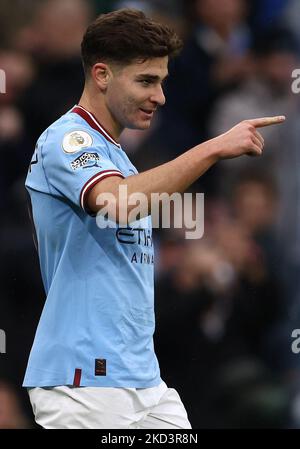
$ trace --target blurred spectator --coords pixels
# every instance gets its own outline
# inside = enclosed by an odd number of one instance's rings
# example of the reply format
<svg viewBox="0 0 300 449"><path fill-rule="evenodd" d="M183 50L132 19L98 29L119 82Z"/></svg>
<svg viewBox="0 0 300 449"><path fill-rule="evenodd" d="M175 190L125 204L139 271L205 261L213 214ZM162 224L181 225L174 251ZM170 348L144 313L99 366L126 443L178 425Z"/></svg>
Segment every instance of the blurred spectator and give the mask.
<svg viewBox="0 0 300 449"><path fill-rule="evenodd" d="M42 60L53 59L71 58L80 54L80 44L85 30L92 17L92 8L91 3L84 0L45 0L37 3L30 22L19 30L14 39L14 43L17 47L27 51Z"/></svg>
<svg viewBox="0 0 300 449"><path fill-rule="evenodd" d="M299 227L300 207L299 196L300 192L299 165L299 107L297 95L291 92L291 74L298 62L298 46L291 32L279 27L268 31L259 38L256 46L258 57L256 75L233 93L222 99L216 107L216 112L212 119L212 126L215 134L222 132L241 119L276 114L286 114L289 122L279 130L270 128L263 131L267 144L263 157L256 164L249 158L242 158L236 163L227 160L219 166L222 171L222 185L225 191L238 175L242 167L255 172L260 168L263 173L268 172L272 173L278 193L278 203L276 216L273 221L276 226L276 243L273 238L264 244L268 246L268 258L273 271L284 285L281 294L282 315L280 322L275 323L265 340L269 362L284 379L294 378L293 382L287 381L291 389L291 396L296 396L295 391L300 391L300 370L299 359L291 350L291 332L299 327L300 311L300 238Z"/></svg>
<svg viewBox="0 0 300 449"><path fill-rule="evenodd" d="M169 260L168 271L164 265L163 276L159 277L156 294L157 327L155 340L162 371L171 384L175 385L190 406L190 417L194 427L238 427L241 421L245 427L257 426L255 408L261 417L261 425L275 426L285 424L288 396L283 384L278 380L271 380L266 345L269 333L281 317L282 306L280 285L269 266L265 248L253 238L256 230L268 229L270 214L268 220L258 208L257 226L247 226L241 204L249 202L251 191L242 190L242 184L237 194L234 219L227 211L226 218L222 212L220 221L216 220L217 214L213 207L208 207L213 213L213 218L206 215L206 235L202 241L184 244L177 240L161 242L160 255L163 261ZM260 403L253 404L252 416L248 415L246 403L243 414L234 412L241 399L238 395L247 394L247 382L230 397L225 396L227 388L223 382L220 373L227 365L238 366L243 360L250 364L263 367L263 375L254 379L253 385L261 389L262 399L270 390L275 397L282 398L275 410L272 407L260 410ZM258 200L258 207L261 201L267 201L268 196L264 199ZM263 188L261 195L265 195Z"/></svg>
<svg viewBox="0 0 300 449"><path fill-rule="evenodd" d="M0 156L7 162L0 167L0 184L4 193L2 199L0 206L0 210L6 210L6 215L9 215L8 204L12 201L11 194L14 183L25 174L25 169L28 165L32 154L32 147L27 135L24 123L24 119L17 105L19 98L34 78L35 73L33 63L27 54L12 50L2 50L0 53L0 67L5 71L6 77L6 92L0 95Z"/></svg>
<svg viewBox="0 0 300 449"><path fill-rule="evenodd" d="M281 18L281 22L287 26L295 35L296 36L298 41L298 45L300 46L300 32L299 27L300 13L299 2L296 0L290 0L286 1L286 7Z"/></svg>
<svg viewBox="0 0 300 449"><path fill-rule="evenodd" d="M215 106L210 122L211 135L216 135L226 131L241 120L275 114L284 114L288 116L296 111L296 103L291 91L291 73L297 62L297 46L293 37L286 29L273 29L264 34L259 36L254 47L256 58L255 63L256 69L252 76L233 91L219 99ZM262 130L268 145L262 158L253 160L246 157L235 161L225 161L220 164L224 169L228 168L231 177L243 167L253 168L262 167L272 170L276 159L282 154L282 148L285 141L286 127L279 130L272 127Z"/></svg>
<svg viewBox="0 0 300 449"><path fill-rule="evenodd" d="M28 54L15 50L9 49L11 50L0 50L0 66L6 75L6 85L5 94L0 96L0 105L16 102L21 93L32 81L34 77L34 66Z"/></svg>
<svg viewBox="0 0 300 449"><path fill-rule="evenodd" d="M73 106L78 101L83 85L83 73L80 55L80 45L83 34L92 16L91 3L83 0L46 0L40 4L36 10L31 23L20 31L17 41L17 45L34 55L37 66L37 76L20 101L20 107L25 119L26 126L33 146L41 133L51 123Z"/></svg>
<svg viewBox="0 0 300 449"><path fill-rule="evenodd" d="M188 125L190 132L183 135L185 140L176 143L176 149L182 144L181 151L207 137L206 126L213 101L221 92L247 75L251 67L247 54L251 41L251 36L246 24L247 8L244 0L226 0L220 3L215 0L196 0L194 4L194 15L197 19L194 30L181 55L174 62L166 91L168 99L163 115L178 114L178 128L172 124L173 140L179 137L177 130Z"/></svg>
<svg viewBox="0 0 300 449"><path fill-rule="evenodd" d="M251 60L248 55L248 51L251 41L251 36L246 24L247 9L245 0L225 0L221 2L214 0L194 0L193 5L193 15L195 23L193 30L181 54L170 65L170 76L166 82L165 91L167 101L158 118L156 127L149 135L147 142L141 145L142 150L135 158L137 164L142 167L149 167L148 159L154 161L156 165L172 158L206 139L208 135L207 125L213 105L220 94L234 85L249 74L252 69ZM216 187L216 177L218 167L214 167L198 181L199 189L203 189L207 192L212 192Z"/></svg>
<svg viewBox="0 0 300 449"><path fill-rule="evenodd" d="M276 227L275 223L278 212L278 195L276 185L273 179L265 172L260 173L257 171L247 171L241 173L239 179L231 191L231 198L229 202L232 208L232 212L235 219L240 225L254 240L263 250L264 257L269 271L278 278L282 278L280 271L281 270L280 257L280 251L276 236Z"/></svg>
<svg viewBox="0 0 300 449"><path fill-rule="evenodd" d="M250 235L257 236L273 227L277 211L276 205L277 201L276 188L273 180L264 173L248 171L249 172L242 172L233 192L231 201L234 215L236 219Z"/></svg>
<svg viewBox="0 0 300 449"><path fill-rule="evenodd" d="M26 0L26 2L23 0L1 0L0 28L0 49L12 47L15 48L14 41L16 35L19 29L23 27L32 17L33 12L38 3L40 3L40 0Z"/></svg>
<svg viewBox="0 0 300 449"><path fill-rule="evenodd" d="M279 129L270 127L262 131L267 143L263 156L259 160L245 157L235 161L231 160L221 162L219 166L222 173L222 189L226 191L238 176L242 169L272 173L278 190L279 202L277 218L278 226L278 231L284 238L281 242L282 257L287 251L290 255L298 234L294 225L297 221L298 207L298 153L296 141L296 117L300 117L297 96L291 92L291 74L298 61L298 47L293 36L289 31L282 28L275 28L258 37L255 48L256 54L256 70L254 75L235 90L219 100L215 106L215 111L211 118L211 132L213 136L225 131L242 119L252 118L277 114L284 114L289 118L288 124Z"/></svg>
<svg viewBox="0 0 300 449"><path fill-rule="evenodd" d="M284 319L285 307L282 294L282 284L278 278L276 268L277 253L273 225L277 209L277 196L275 187L271 178L252 173L243 173L230 194L230 200L209 201L205 206L205 237L199 242L190 242L179 239L180 233L173 233L161 241L159 252L163 272L158 274L156 306L157 314L156 346L163 374L180 392L190 406L190 417L194 427L269 427L286 426L288 422L289 393L280 375L274 377L275 364L270 359L269 354L274 328Z"/></svg>
<svg viewBox="0 0 300 449"><path fill-rule="evenodd" d="M13 387L6 383L7 382L0 381L0 429L23 429L30 428L29 423L23 411L17 394Z"/></svg>

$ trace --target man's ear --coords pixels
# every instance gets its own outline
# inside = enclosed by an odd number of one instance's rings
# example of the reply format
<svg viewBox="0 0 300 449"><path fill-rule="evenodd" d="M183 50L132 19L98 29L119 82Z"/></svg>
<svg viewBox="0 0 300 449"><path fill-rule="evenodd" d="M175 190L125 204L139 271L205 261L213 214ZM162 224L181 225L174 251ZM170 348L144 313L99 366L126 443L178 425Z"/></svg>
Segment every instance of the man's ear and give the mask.
<svg viewBox="0 0 300 449"><path fill-rule="evenodd" d="M101 91L105 91L110 80L112 75L112 72L107 64L103 63L97 63L92 67L91 72L92 77L100 89Z"/></svg>

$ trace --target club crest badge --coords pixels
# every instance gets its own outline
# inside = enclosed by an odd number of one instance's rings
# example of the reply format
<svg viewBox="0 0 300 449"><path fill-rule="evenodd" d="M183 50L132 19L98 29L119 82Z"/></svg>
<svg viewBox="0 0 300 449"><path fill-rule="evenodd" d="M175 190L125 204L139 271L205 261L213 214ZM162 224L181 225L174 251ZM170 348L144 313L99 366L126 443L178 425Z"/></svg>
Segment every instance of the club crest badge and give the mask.
<svg viewBox="0 0 300 449"><path fill-rule="evenodd" d="M92 136L86 132L81 130L77 130L79 131L73 131L69 133L66 134L63 139L62 146L64 152L67 153L75 153L83 149L87 148L91 146L93 142Z"/></svg>

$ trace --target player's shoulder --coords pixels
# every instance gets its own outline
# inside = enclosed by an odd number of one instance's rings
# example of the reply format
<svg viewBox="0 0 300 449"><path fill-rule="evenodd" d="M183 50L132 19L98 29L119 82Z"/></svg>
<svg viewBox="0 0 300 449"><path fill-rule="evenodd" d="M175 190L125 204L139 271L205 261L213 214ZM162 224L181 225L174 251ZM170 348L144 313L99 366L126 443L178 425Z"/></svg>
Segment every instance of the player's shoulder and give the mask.
<svg viewBox="0 0 300 449"><path fill-rule="evenodd" d="M92 128L80 117L68 111L67 113L63 115L49 126L43 133L38 140L38 144L42 144L44 148L44 152L50 151L54 153L61 150L66 154L72 154L90 147L100 147L105 148L107 147L107 143L104 137Z"/></svg>

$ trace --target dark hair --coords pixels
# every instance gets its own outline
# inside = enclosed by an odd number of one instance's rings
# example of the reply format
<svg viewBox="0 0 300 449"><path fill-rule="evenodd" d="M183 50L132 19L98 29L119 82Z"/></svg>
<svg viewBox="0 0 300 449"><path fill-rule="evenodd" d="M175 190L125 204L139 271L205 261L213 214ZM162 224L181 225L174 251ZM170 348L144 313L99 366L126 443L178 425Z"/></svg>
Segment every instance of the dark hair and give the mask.
<svg viewBox="0 0 300 449"><path fill-rule="evenodd" d="M83 64L85 72L99 61L114 62L123 66L136 60L167 56L171 57L176 55L182 49L182 42L175 32L166 25L158 23L150 18L146 17L144 13L140 11L132 9L121 9L107 14L100 15L95 21L90 24L85 33L81 45L81 49Z"/></svg>

